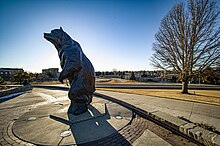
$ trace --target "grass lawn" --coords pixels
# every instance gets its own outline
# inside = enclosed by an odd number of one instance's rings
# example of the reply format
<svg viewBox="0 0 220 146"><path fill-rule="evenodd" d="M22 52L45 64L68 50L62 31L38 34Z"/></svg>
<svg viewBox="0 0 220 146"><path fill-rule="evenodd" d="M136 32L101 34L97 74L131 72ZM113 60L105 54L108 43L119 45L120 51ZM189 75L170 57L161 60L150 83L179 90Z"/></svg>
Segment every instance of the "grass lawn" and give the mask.
<svg viewBox="0 0 220 146"><path fill-rule="evenodd" d="M189 94L182 94L180 90L166 89L120 89L102 88L97 88L97 90L101 90L117 92L133 94L146 95L159 97L166 98L176 99L180 100L193 101L202 103L206 103L211 104L220 105L220 91L218 90L189 90Z"/></svg>
<svg viewBox="0 0 220 146"><path fill-rule="evenodd" d="M140 85L140 82L130 80L115 78L109 78L111 79L103 78L99 79L101 78L97 79L96 80L96 84L127 84L134 83L132 84L139 83Z"/></svg>

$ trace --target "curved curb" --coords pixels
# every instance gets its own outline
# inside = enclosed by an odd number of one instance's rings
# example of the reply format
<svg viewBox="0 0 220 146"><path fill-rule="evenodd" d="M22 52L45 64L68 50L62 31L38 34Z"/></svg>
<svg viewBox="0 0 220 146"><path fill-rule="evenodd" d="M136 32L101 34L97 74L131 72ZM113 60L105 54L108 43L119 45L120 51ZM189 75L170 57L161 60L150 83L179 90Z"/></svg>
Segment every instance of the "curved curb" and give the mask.
<svg viewBox="0 0 220 146"><path fill-rule="evenodd" d="M17 86L17 87L6 90L0 91L0 98L4 96L6 96L12 94L21 92L31 90L33 87L30 85L26 85L28 86Z"/></svg>
<svg viewBox="0 0 220 146"><path fill-rule="evenodd" d="M151 121L177 134L198 144L199 145L207 145L220 146L220 135L195 125L196 124L191 123L165 113L159 111L153 112L149 112L141 109L135 106L125 102L103 94L98 93L94 93L95 96L112 101L131 110L138 115ZM34 87L51 89L64 90L69 90L69 88L67 87L53 86L34 86Z"/></svg>
<svg viewBox="0 0 220 146"><path fill-rule="evenodd" d="M202 128L191 123L185 121L173 116L159 111L153 112L151 112L145 111L135 106L119 100L109 96L104 95L99 93L95 93L94 95L111 101L123 106L131 110L138 115L151 121L177 134L198 144L199 145L207 145L220 146L220 135L217 134L208 130Z"/></svg>

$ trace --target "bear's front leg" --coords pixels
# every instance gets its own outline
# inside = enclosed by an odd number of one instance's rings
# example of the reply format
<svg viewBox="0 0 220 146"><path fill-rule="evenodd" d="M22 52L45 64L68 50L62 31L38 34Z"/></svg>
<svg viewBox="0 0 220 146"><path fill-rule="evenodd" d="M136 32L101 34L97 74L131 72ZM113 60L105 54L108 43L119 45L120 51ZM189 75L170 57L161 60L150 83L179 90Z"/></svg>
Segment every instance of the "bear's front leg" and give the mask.
<svg viewBox="0 0 220 146"><path fill-rule="evenodd" d="M64 79L60 76L59 75L58 79L63 85L63 81Z"/></svg>
<svg viewBox="0 0 220 146"><path fill-rule="evenodd" d="M63 80L67 78L67 75L66 74L68 73L64 73L67 71L63 70L62 70L58 78L58 79L63 85Z"/></svg>

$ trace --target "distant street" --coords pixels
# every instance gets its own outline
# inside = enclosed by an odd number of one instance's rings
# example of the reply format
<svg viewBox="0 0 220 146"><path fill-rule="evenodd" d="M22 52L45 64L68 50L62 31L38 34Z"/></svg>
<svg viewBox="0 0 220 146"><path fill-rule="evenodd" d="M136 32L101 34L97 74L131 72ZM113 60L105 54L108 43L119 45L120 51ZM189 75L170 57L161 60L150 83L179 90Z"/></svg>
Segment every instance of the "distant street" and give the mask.
<svg viewBox="0 0 220 146"><path fill-rule="evenodd" d="M100 84L96 84L96 88L118 88L135 89L180 89L182 88L181 84L173 83L174 84L170 83L136 83L120 84L107 84L104 83ZM218 85L214 85L198 84L189 84L189 89L206 90L220 90L220 86Z"/></svg>

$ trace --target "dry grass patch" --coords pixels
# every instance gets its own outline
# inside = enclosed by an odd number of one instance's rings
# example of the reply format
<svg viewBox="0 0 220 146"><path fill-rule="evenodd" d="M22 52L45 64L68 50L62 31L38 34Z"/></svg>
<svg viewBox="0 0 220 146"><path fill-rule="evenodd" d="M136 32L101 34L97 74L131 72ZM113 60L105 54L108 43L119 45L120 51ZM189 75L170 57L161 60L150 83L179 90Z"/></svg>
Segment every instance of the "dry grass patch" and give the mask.
<svg viewBox="0 0 220 146"><path fill-rule="evenodd" d="M33 82L30 84L36 85L40 84L41 85L51 85L62 84L58 81L46 81L44 82Z"/></svg>
<svg viewBox="0 0 220 146"><path fill-rule="evenodd" d="M102 79L98 79L96 80L96 84L126 84L135 83L133 84L137 83L141 83L136 81L123 79L116 78L112 78L108 79L104 78Z"/></svg>
<svg viewBox="0 0 220 146"><path fill-rule="evenodd" d="M180 100L193 101L202 103L206 103L211 104L220 105L220 91L218 90L189 90L189 94L182 94L180 90L176 90L160 89L120 89L102 88L97 88L97 90L101 90L117 92L133 94L145 95L166 98L176 99Z"/></svg>
<svg viewBox="0 0 220 146"><path fill-rule="evenodd" d="M0 91L10 89L10 88L14 88L15 87L4 86L0 86Z"/></svg>

